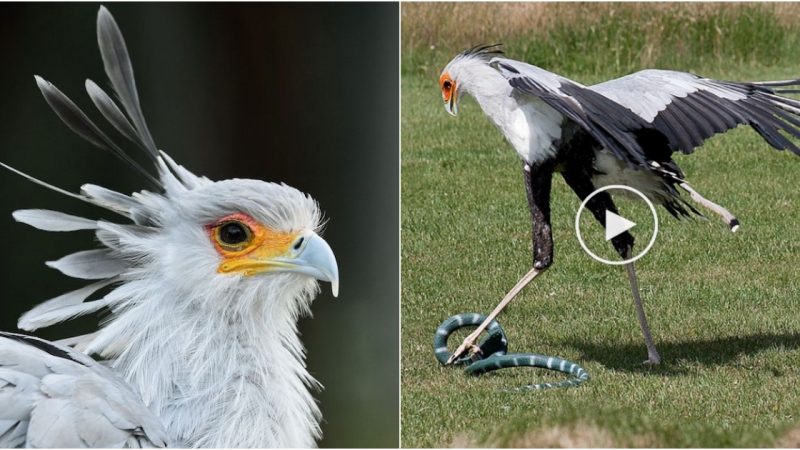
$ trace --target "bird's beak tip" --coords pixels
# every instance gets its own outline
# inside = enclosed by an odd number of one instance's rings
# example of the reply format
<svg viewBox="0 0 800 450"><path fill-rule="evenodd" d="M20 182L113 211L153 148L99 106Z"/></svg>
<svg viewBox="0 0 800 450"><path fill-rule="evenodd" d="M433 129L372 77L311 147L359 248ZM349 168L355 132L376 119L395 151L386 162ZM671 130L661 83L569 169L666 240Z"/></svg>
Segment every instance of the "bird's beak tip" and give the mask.
<svg viewBox="0 0 800 450"><path fill-rule="evenodd" d="M327 242L313 232L306 236L308 241L302 252L303 267L301 271L306 273L321 281L325 281L330 282L333 296L337 298L339 291L339 279L338 266L333 252Z"/></svg>
<svg viewBox="0 0 800 450"><path fill-rule="evenodd" d="M339 283L338 279L331 281L331 284L332 294L334 298L338 297L339 289Z"/></svg>

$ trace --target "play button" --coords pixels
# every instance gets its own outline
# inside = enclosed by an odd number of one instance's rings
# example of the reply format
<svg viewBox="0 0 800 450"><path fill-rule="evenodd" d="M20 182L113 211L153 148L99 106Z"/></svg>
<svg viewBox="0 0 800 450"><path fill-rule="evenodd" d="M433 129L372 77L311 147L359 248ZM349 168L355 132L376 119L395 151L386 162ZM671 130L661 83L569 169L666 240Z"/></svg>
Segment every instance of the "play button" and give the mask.
<svg viewBox="0 0 800 450"><path fill-rule="evenodd" d="M650 200L640 191L625 185L608 185L593 192L584 199L577 212L575 223L576 234L579 242L584 251L597 261L612 265L619 265L633 262L645 255L653 247L658 231L658 219L656 209ZM640 249L633 257L621 261L619 255L609 241L630 230L636 226L634 252ZM611 195L618 209L617 213L606 209L592 209L590 214L583 214L588 209L587 205L596 195L607 191ZM605 227L598 220L601 216L604 220ZM646 246L642 247L642 242L647 242Z"/></svg>
<svg viewBox="0 0 800 450"><path fill-rule="evenodd" d="M608 241L637 225L636 223L626 219L606 209L605 214L605 240Z"/></svg>

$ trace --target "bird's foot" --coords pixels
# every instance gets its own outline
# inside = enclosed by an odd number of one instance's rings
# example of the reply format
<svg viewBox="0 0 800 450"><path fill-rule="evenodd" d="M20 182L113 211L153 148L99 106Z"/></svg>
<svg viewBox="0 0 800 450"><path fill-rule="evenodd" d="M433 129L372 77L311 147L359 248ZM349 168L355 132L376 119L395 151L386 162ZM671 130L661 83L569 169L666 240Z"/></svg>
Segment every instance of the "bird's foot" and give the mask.
<svg viewBox="0 0 800 450"><path fill-rule="evenodd" d="M650 354L647 360L643 361L642 365L649 366L656 366L660 365L661 361L660 356L657 354Z"/></svg>
<svg viewBox="0 0 800 450"><path fill-rule="evenodd" d="M450 357L446 363L447 366L452 364L463 356L471 356L482 353L481 349L475 343L477 336L469 335L456 350L452 353Z"/></svg>

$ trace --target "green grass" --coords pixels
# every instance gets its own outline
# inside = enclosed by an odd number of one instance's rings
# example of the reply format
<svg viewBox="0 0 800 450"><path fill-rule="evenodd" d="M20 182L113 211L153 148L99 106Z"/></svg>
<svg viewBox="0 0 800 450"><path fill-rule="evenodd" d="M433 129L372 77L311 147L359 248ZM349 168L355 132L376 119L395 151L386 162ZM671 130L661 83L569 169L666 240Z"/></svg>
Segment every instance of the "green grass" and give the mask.
<svg viewBox="0 0 800 450"><path fill-rule="evenodd" d="M593 378L580 388L526 393L503 393L502 388L560 378L559 374L523 369L506 370L482 377L469 377L457 368L440 368L432 353L433 332L442 320L459 312L487 312L531 265L530 228L520 165L514 152L471 99L463 100L458 119L445 114L435 82L425 71L405 70L402 80L402 443L404 447L485 445L546 446L554 443L537 435L561 428L572 434L606 432L614 445L696 447L771 446L800 421L800 391L797 387L800 352L799 209L800 157L774 151L747 127L711 139L693 155L675 157L699 192L730 209L743 223L738 233L732 235L719 219L677 221L660 208L661 227L657 243L637 267L651 325L664 362L659 368L642 367L646 355L623 268L600 265L581 251L572 226L579 201L559 176L555 176L552 202L556 257L554 266L524 292L499 319L510 339L510 351L555 355L580 362ZM722 67L710 62L693 70L707 75L732 79L782 79L800 75L800 66L788 54L775 56L776 65L760 67L746 62ZM564 73L586 83L618 74L616 66L603 73L587 62L589 70Z"/></svg>

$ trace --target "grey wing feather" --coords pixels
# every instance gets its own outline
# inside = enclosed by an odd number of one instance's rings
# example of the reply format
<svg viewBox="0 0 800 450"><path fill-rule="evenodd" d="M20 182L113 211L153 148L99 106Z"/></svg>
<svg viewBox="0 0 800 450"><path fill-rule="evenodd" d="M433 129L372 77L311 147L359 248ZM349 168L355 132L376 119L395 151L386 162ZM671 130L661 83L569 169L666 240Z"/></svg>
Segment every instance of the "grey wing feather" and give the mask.
<svg viewBox="0 0 800 450"><path fill-rule="evenodd" d="M129 385L108 369L86 356L71 349L32 337L0 332L0 402L3 406L0 416L0 447L107 447L153 446L162 447L168 445L168 436L159 418L149 411Z"/></svg>
<svg viewBox="0 0 800 450"><path fill-rule="evenodd" d="M12 448L24 446L27 432L27 422L23 422L16 420L6 420L0 419L0 446L4 448Z"/></svg>
<svg viewBox="0 0 800 450"><path fill-rule="evenodd" d="M592 86L590 89L626 107L648 122L668 137L672 149L690 153L710 137L743 124L751 125L772 147L781 150L787 149L800 155L800 148L781 133L800 138L800 102L777 94L792 92L791 90L775 90L772 83L740 83L703 78L689 73L663 70L646 70ZM798 80L779 82L774 86L797 85Z"/></svg>

